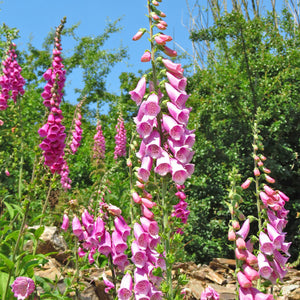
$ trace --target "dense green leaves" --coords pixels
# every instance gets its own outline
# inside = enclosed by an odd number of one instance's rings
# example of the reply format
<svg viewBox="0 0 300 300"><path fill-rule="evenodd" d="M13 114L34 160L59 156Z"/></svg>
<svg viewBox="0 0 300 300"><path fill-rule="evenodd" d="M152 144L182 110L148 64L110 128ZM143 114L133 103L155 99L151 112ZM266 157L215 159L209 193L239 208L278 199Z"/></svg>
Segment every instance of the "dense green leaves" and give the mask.
<svg viewBox="0 0 300 300"><path fill-rule="evenodd" d="M285 10L278 21L279 29L275 27L272 15L248 20L238 12L224 13L211 27L192 33L191 39L196 42L208 40L214 43L207 61L207 68L199 71L189 80L189 92L192 94L189 105L200 108L193 111L193 123L197 124L197 141L195 158L196 170L190 186L190 200L194 208L191 217L191 232L186 249L200 261L208 261L217 256L228 256L227 229L228 211L224 203L227 199L228 176L233 166L237 166L244 180L252 174L253 163L251 158L252 144L252 124L257 108L261 107L262 125L262 134L264 138L265 154L268 158L266 164L272 171L272 176L277 179L276 188L283 190L289 195L294 207L299 207L299 193L297 181L299 182L299 163L297 159L299 148L299 121L300 112L299 105L300 51L293 46L299 43L298 29L295 32L289 13ZM293 234L300 222L290 222L287 228L289 240L294 242L292 249L292 260L298 256L297 236ZM247 193L243 208L246 213L255 213L255 205L252 201L252 192ZM295 219L295 211L290 212L290 220Z"/></svg>

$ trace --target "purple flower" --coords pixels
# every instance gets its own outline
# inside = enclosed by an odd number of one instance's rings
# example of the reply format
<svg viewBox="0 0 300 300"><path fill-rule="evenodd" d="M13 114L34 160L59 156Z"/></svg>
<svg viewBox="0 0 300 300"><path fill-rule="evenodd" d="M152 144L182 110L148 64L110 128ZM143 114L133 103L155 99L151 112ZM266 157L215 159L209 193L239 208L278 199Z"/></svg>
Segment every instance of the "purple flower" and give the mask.
<svg viewBox="0 0 300 300"><path fill-rule="evenodd" d="M268 261L263 253L259 253L257 257L258 261L259 273L263 278L268 279L269 279L273 271L273 270L270 265Z"/></svg>
<svg viewBox="0 0 300 300"><path fill-rule="evenodd" d="M140 104L144 96L146 89L146 78L143 76L139 81L135 89L129 92L133 101L135 101L137 105L141 105Z"/></svg>
<svg viewBox="0 0 300 300"><path fill-rule="evenodd" d="M219 300L219 295L212 287L209 286L202 292L201 296L201 300Z"/></svg>
<svg viewBox="0 0 300 300"><path fill-rule="evenodd" d="M116 126L117 133L115 137L115 144L116 144L114 153L114 157L115 161L118 157L125 157L126 155L126 130L124 126L124 121L121 115L118 119L118 122Z"/></svg>
<svg viewBox="0 0 300 300"><path fill-rule="evenodd" d="M143 269L137 268L134 271L134 279L135 283L134 290L135 293L140 294L147 295L150 289L150 283L148 277L146 273Z"/></svg>
<svg viewBox="0 0 300 300"><path fill-rule="evenodd" d="M97 133L94 137L93 157L93 159L99 160L103 160L105 157L105 139L103 135L102 127L100 123L99 121L96 128Z"/></svg>
<svg viewBox="0 0 300 300"><path fill-rule="evenodd" d="M123 300L129 300L132 294L132 278L130 274L128 273L124 275L121 281L121 284L119 289L118 290L118 299Z"/></svg>
<svg viewBox="0 0 300 300"><path fill-rule="evenodd" d="M19 300L21 300L25 299L34 292L35 286L34 282L31 278L25 277L17 277L11 286L13 292L15 297Z"/></svg>
<svg viewBox="0 0 300 300"><path fill-rule="evenodd" d="M108 280L106 275L105 274L105 273L102 275L103 281L104 282L106 286L105 291L105 293L109 293L109 290L113 289L114 287L115 289L115 286L112 282Z"/></svg>
<svg viewBox="0 0 300 300"><path fill-rule="evenodd" d="M63 218L63 222L61 227L64 231L68 231L67 230L69 226L69 218L67 214L64 214Z"/></svg>

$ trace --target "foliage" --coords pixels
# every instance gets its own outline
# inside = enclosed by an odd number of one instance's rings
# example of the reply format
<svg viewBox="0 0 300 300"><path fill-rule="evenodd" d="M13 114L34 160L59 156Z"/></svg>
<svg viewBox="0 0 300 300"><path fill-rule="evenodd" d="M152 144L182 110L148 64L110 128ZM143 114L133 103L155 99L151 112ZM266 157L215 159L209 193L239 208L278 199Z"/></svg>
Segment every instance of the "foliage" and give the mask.
<svg viewBox="0 0 300 300"><path fill-rule="evenodd" d="M250 151L252 142L251 127L255 112L260 106L263 114L262 121L265 150L272 173L277 180L277 188L286 191L292 200L289 207L291 211L289 218L294 221L299 210L299 166L298 156L299 150L299 80L299 64L300 54L298 49L299 41L299 30L294 31L293 21L289 12L284 10L276 28L271 14L258 18L248 20L240 13L234 10L219 17L213 26L191 33L191 39L198 44L205 39L214 44L207 60L207 68L198 71L189 81L190 105L199 109L193 111L193 122L198 124L196 153L194 160L196 167L195 175L189 187L191 202L194 209L191 222L191 231L187 241L191 241L186 248L198 262L209 262L213 257L230 255L226 240L228 214L223 202L227 200L226 188L229 184L228 176L233 166L238 167L240 173L246 177L251 175L248 170L252 164ZM296 229L299 224L296 218L296 222L289 222L287 227L288 239L294 243L291 249L292 261L297 257L299 246L299 234ZM249 192L249 198L245 199L244 205L247 213L252 213L255 206L249 199L252 192Z"/></svg>

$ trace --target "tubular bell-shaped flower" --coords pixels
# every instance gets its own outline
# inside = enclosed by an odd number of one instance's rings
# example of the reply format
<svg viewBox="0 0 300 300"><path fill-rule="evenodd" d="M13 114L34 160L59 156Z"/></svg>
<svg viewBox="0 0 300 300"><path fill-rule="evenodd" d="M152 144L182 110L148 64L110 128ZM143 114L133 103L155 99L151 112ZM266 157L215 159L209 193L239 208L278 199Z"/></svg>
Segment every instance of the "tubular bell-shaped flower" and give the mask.
<svg viewBox="0 0 300 300"><path fill-rule="evenodd" d="M0 84L1 88L0 95L0 110L5 110L7 107L7 102L9 98L12 98L15 103L17 99L18 95L23 95L25 91L24 90L25 81L21 74L22 69L17 61L17 55L15 50L16 46L14 43L11 43L9 49L7 53L7 58L2 62L3 68L3 74L0 78Z"/></svg>
<svg viewBox="0 0 300 300"><path fill-rule="evenodd" d="M70 184L71 180L68 178L69 170L66 162L64 158L65 153L64 153L66 133L64 133L65 127L61 124L63 117L61 109L59 108L63 95L63 89L65 81L65 73L64 66L62 63L60 37L65 21L65 19L63 19L55 34L55 45L53 52L52 67L45 72L43 76L47 83L42 94L44 105L50 110L48 118L47 124L43 125L38 132L41 137L46 137L39 146L43 151L45 165L49 166L52 173L57 173L61 175L61 181L62 185L65 190L71 188Z"/></svg>
<svg viewBox="0 0 300 300"><path fill-rule="evenodd" d="M117 133L115 136L115 144L116 144L114 153L114 157L115 161L118 157L125 157L126 155L126 130L124 126L124 121L122 116L120 115L118 119L118 124L117 122L116 129Z"/></svg>

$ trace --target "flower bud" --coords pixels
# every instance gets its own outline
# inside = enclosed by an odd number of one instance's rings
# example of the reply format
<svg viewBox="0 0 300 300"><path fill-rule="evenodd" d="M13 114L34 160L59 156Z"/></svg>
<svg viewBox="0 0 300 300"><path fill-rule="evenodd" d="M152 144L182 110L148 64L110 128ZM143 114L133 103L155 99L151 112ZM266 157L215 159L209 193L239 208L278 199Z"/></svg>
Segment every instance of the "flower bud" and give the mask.
<svg viewBox="0 0 300 300"><path fill-rule="evenodd" d="M133 36L132 40L136 41L140 39L142 37L146 30L145 29L141 29Z"/></svg>

